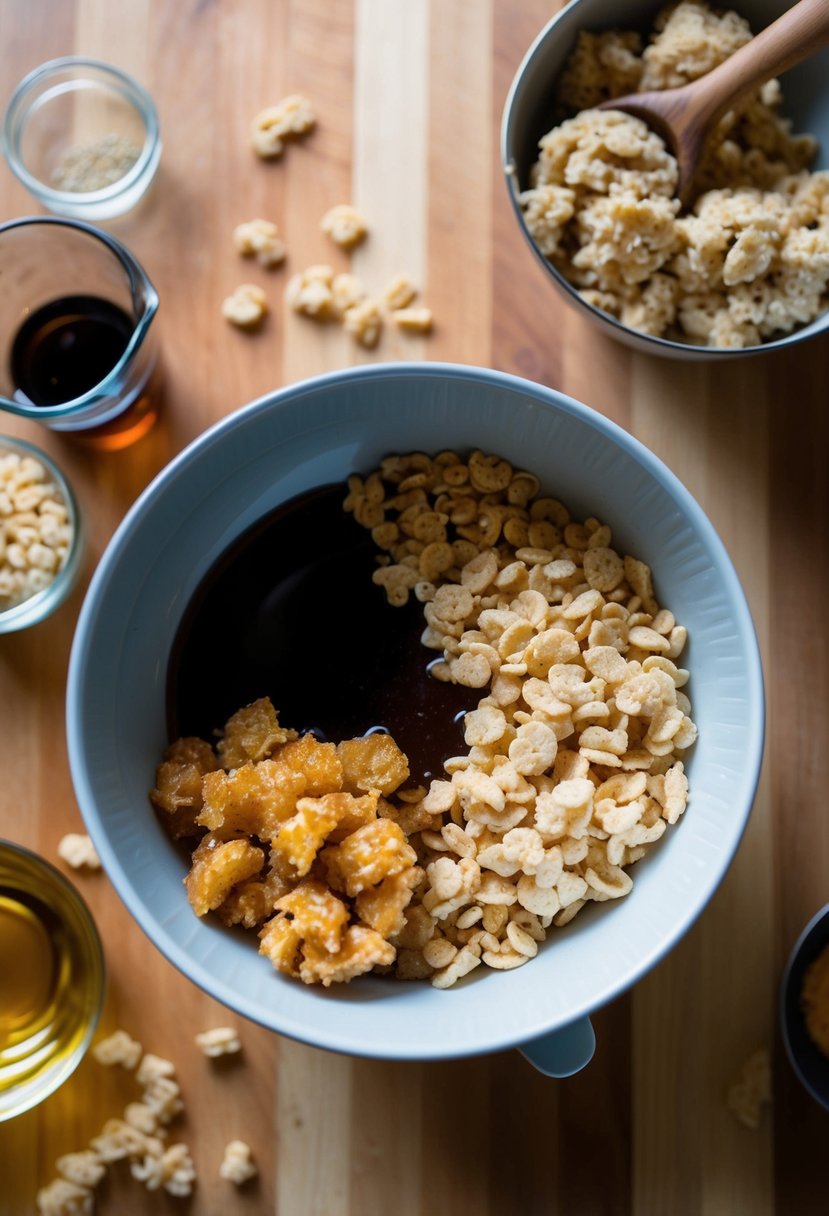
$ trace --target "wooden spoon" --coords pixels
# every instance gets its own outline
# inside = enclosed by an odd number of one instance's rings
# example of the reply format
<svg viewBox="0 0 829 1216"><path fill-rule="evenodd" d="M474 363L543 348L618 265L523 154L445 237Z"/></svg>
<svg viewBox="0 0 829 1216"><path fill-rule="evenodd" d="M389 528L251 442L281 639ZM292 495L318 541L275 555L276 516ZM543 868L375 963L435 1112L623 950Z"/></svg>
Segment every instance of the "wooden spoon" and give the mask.
<svg viewBox="0 0 829 1216"><path fill-rule="evenodd" d="M829 43L829 0L800 0L794 6L715 69L690 84L673 89L630 94L602 103L598 108L624 111L645 121L666 143L676 157L679 169L677 196L686 203L708 132L721 116L754 88L797 64Z"/></svg>

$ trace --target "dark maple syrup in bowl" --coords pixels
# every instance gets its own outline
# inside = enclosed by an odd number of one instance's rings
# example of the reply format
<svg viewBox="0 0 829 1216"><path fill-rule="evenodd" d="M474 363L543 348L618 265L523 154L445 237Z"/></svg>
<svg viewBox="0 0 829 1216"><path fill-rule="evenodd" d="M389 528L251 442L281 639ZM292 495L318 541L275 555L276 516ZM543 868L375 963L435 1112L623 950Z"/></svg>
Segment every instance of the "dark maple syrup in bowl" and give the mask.
<svg viewBox="0 0 829 1216"><path fill-rule="evenodd" d="M371 582L377 551L369 533L342 509L348 487L337 485L312 490L278 507L238 538L213 566L193 595L176 635L167 672L168 736L196 735L209 740L234 711L260 697L270 696L284 725L335 742L381 729L390 733L409 759L412 786L443 775L443 761L465 751L462 716L477 705L478 691L433 679L427 667L441 656L422 645L423 605L413 598L401 609L389 605L382 589Z"/></svg>
<svg viewBox="0 0 829 1216"><path fill-rule="evenodd" d="M11 377L16 389L36 406L47 407L72 401L86 393L104 380L116 366L127 348L136 325L126 312L106 299L88 295L61 297L37 309L27 317L14 338L10 358Z"/></svg>

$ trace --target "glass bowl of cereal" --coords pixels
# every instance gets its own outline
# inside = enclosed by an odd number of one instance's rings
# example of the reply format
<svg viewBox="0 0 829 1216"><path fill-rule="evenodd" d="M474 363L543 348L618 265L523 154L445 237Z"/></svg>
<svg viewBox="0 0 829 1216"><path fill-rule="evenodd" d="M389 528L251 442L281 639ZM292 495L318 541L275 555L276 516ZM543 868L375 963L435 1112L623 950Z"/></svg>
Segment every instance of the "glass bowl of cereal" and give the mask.
<svg viewBox="0 0 829 1216"><path fill-rule="evenodd" d="M76 582L83 550L80 515L74 495L63 473L43 450L25 441L0 435L0 633L13 632L36 624L46 618L66 599Z"/></svg>
<svg viewBox="0 0 829 1216"><path fill-rule="evenodd" d="M18 85L9 102L2 127L2 149L10 168L41 205L55 214L97 222L123 215L138 204L155 177L161 154L160 129L155 105L144 87L122 70L98 60L77 56L68 56L48 61L31 71Z"/></svg>
<svg viewBox="0 0 829 1216"><path fill-rule="evenodd" d="M783 1039L788 1057L796 1075L807 1090L822 1106L829 1110L829 904L815 914L803 930L791 953L781 982L780 999L780 1020Z"/></svg>
<svg viewBox="0 0 829 1216"><path fill-rule="evenodd" d="M587 1015L637 980L674 945L702 910L728 867L750 812L763 747L762 671L749 611L729 558L706 516L670 471L625 431L559 392L493 371L443 364L405 363L352 368L276 391L218 423L172 462L131 508L96 571L81 613L72 652L67 697L68 746L78 803L109 878L149 937L183 972L228 1006L282 1034L351 1054L409 1059L463 1056L518 1045L548 1075L567 1075L588 1061L595 1041Z"/></svg>
<svg viewBox="0 0 829 1216"><path fill-rule="evenodd" d="M516 73L504 110L501 141L502 160L515 213L529 245L559 292L608 334L641 351L682 359L714 359L757 354L815 336L829 327L829 158L829 91L824 87L829 61L827 49L763 87L722 118L710 136L687 209L675 198L676 162L660 138L635 117L595 107L624 94L679 86L705 75L790 6L785 0L750 0L716 9L704 0L685 0L670 7L656 0L636 0L620 9L608 0L574 0L543 28Z"/></svg>

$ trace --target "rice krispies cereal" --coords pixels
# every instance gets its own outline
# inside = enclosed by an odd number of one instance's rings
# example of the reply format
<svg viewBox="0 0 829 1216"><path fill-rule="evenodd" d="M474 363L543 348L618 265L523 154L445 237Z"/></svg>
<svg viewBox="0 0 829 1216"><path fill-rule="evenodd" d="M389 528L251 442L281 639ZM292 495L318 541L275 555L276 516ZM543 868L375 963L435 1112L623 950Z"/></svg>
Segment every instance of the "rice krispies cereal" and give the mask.
<svg viewBox="0 0 829 1216"><path fill-rule="evenodd" d="M424 645L443 654L430 668L434 677L481 689L479 706L464 717L466 752L446 761L445 772L408 811L409 841L426 876L405 911L403 927L392 937L398 978L430 978L436 987L448 987L482 963L499 971L521 966L534 956L550 928L568 924L586 904L624 897L633 887L628 869L684 813L689 791L682 758L698 736L685 691L689 673L678 665L688 632L656 601L650 569L641 561L613 550L610 528L594 518L576 522L559 500L540 496L538 479L495 455L442 452L433 459L421 453L390 457L368 478L351 477L346 505L386 550L374 577L394 606L404 604L412 593L424 606Z"/></svg>
<svg viewBox="0 0 829 1216"><path fill-rule="evenodd" d="M684 0L660 12L646 46L636 33L582 33L559 82L559 101L569 117L543 137L529 187L520 198L526 224L538 247L587 302L643 333L699 345L742 348L773 340L814 319L829 306L829 172L808 173L817 145L810 135L792 135L790 122L779 115L782 98L778 82L772 79L725 116L711 134L695 180L695 196L686 215L676 197L677 165L662 141L640 120L618 111L597 111L593 107L622 93L669 88L688 83L716 67L752 37L747 22L735 12L718 12L696 0Z"/></svg>

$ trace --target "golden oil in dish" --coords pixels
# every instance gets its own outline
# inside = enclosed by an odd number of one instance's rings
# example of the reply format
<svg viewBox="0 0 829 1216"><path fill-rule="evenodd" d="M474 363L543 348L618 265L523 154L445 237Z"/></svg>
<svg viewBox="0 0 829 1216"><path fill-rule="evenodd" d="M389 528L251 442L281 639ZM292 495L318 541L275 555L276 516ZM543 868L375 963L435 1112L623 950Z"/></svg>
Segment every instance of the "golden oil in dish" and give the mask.
<svg viewBox="0 0 829 1216"><path fill-rule="evenodd" d="M29 851L0 840L0 1121L35 1105L58 1087L74 1070L88 1047L99 1017L104 981L102 951L92 918L77 892L58 871Z"/></svg>

